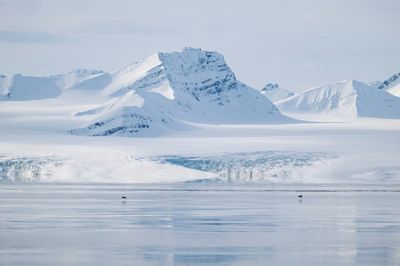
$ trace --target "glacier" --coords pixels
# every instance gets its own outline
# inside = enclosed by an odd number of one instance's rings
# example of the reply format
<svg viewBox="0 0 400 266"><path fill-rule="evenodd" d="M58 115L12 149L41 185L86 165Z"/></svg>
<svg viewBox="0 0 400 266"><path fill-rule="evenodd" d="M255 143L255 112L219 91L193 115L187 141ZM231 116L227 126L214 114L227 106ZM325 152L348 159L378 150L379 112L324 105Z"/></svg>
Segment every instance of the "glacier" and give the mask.
<svg viewBox="0 0 400 266"><path fill-rule="evenodd" d="M15 157L5 156L0 157L0 180L4 181L23 182L87 182L91 181L111 183L118 180L128 182L139 182L131 179L132 175L128 171L138 171L137 167L143 167L147 164L151 164L165 171L169 168L179 171L186 169L187 177L180 180L186 182L211 181L234 182L258 182L262 181L276 183L301 183L305 181L303 177L308 170L318 164L328 164L338 156L331 153L313 152L265 151L261 152L241 153L230 153L218 155L200 156L189 156L165 155L145 157L131 156L120 158L110 158L102 162L100 167L98 159L78 158L54 156L19 156ZM141 178L142 182L147 183L163 180L146 179ZM112 174L108 171L109 167L118 168L112 170ZM192 169L197 175L190 177ZM119 170L118 179L114 177Z"/></svg>
<svg viewBox="0 0 400 266"><path fill-rule="evenodd" d="M325 163L329 164L330 160L336 159L337 155L328 153L318 152L301 152L279 151L263 151L265 152L237 153L231 153L219 155L203 156L164 156L156 157L155 160L163 163L167 163L201 171L210 172L218 174L219 180L229 182L250 182L254 181L300 183L304 182L302 174L305 174L301 171L321 163Z"/></svg>
<svg viewBox="0 0 400 266"><path fill-rule="evenodd" d="M40 182L115 182L125 183L192 182L199 180L211 180L239 182L346 182L397 183L400 175L397 166L399 135L399 98L389 93L398 80L396 74L385 83L365 84L359 81L349 80L306 90L290 96L285 92L285 99L271 102L265 92L281 93L282 89L275 83L267 84L261 92L239 81L221 53L193 48L186 48L178 52L157 52L141 61L111 73L99 70L77 69L64 74L41 77L18 75L0 77L0 176L5 181Z"/></svg>

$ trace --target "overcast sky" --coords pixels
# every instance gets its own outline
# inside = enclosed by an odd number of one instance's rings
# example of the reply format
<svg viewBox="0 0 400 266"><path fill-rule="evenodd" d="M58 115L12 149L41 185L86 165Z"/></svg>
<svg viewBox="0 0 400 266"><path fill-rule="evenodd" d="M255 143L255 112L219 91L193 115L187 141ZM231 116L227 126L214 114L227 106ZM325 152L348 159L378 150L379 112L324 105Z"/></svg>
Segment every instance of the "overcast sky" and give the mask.
<svg viewBox="0 0 400 266"><path fill-rule="evenodd" d="M139 60L156 51L173 51L188 46L218 51L224 55L226 60L241 81L260 89L265 83L276 82L286 89L298 90L347 79L357 79L367 81L382 79L400 71L400 0L337 0L333 1L313 0L246 1L190 0L139 1L67 0L0 0L0 73L8 75L18 73L30 75L42 75L64 73L76 68L90 68L114 71Z"/></svg>

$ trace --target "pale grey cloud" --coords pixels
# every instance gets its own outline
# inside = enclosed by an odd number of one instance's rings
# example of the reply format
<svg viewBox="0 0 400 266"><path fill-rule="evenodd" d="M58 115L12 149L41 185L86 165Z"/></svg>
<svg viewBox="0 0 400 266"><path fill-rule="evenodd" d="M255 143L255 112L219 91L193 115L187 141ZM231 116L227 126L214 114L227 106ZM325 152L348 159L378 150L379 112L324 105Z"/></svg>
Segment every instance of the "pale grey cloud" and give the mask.
<svg viewBox="0 0 400 266"><path fill-rule="evenodd" d="M138 35L161 34L170 34L174 32L173 30L165 28L164 26L158 25L155 26L143 24L137 22L121 21L98 21L94 22L86 22L81 24L76 30L77 33L82 33L105 34L133 34Z"/></svg>
<svg viewBox="0 0 400 266"><path fill-rule="evenodd" d="M17 31L7 30L0 30L0 42L7 43L47 43L70 42L74 39L68 36L53 34L42 32Z"/></svg>
<svg viewBox="0 0 400 266"><path fill-rule="evenodd" d="M4 52L0 61L0 72L8 74L18 73L35 74L62 73L78 66L112 71L139 60L154 52L179 50L188 45L221 52L240 80L260 89L266 82L277 82L289 89L302 89L326 83L352 78L368 81L382 79L399 72L400 51L397 47L400 40L398 29L400 22L400 0L344 0L328 1L306 0L249 0L243 1L221 0L154 0L150 1L134 0L82 0L78 1L64 0L0 0L0 30L0 50Z"/></svg>

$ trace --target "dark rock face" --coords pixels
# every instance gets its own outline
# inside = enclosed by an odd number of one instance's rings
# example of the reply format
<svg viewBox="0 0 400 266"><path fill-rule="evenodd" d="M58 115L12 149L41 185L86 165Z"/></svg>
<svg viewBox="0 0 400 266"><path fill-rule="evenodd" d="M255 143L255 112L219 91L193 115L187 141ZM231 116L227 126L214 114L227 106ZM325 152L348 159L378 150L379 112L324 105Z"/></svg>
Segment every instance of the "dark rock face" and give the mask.
<svg viewBox="0 0 400 266"><path fill-rule="evenodd" d="M391 86L392 83L396 81L400 78L400 73L392 75L390 78L389 78L383 82L378 86L378 89L386 89L390 86Z"/></svg>
<svg viewBox="0 0 400 266"><path fill-rule="evenodd" d="M203 51L199 49L187 48L181 53L160 53L159 56L161 61L167 74L167 78L173 87L179 88L186 91L198 101L200 101L204 98L212 102L222 105L229 100L223 94L236 89L240 86L239 85L234 74L227 65L222 55L215 52Z"/></svg>

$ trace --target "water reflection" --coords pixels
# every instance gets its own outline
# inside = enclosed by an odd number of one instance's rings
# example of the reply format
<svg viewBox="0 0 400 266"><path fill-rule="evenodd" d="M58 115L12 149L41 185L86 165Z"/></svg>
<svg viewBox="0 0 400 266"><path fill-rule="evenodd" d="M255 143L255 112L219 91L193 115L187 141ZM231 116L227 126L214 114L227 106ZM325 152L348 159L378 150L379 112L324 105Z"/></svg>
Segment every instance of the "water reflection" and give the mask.
<svg viewBox="0 0 400 266"><path fill-rule="evenodd" d="M257 187L212 187L202 184L186 184L156 189L147 187L119 185L33 185L5 184L0 187L0 264L25 264L58 265L84 264L95 265L263 265L267 264L304 265L397 265L400 257L400 217L398 213L400 206L400 192L395 190L310 189L302 192L305 198L299 198L297 189L261 189ZM121 198L122 191L126 199Z"/></svg>

